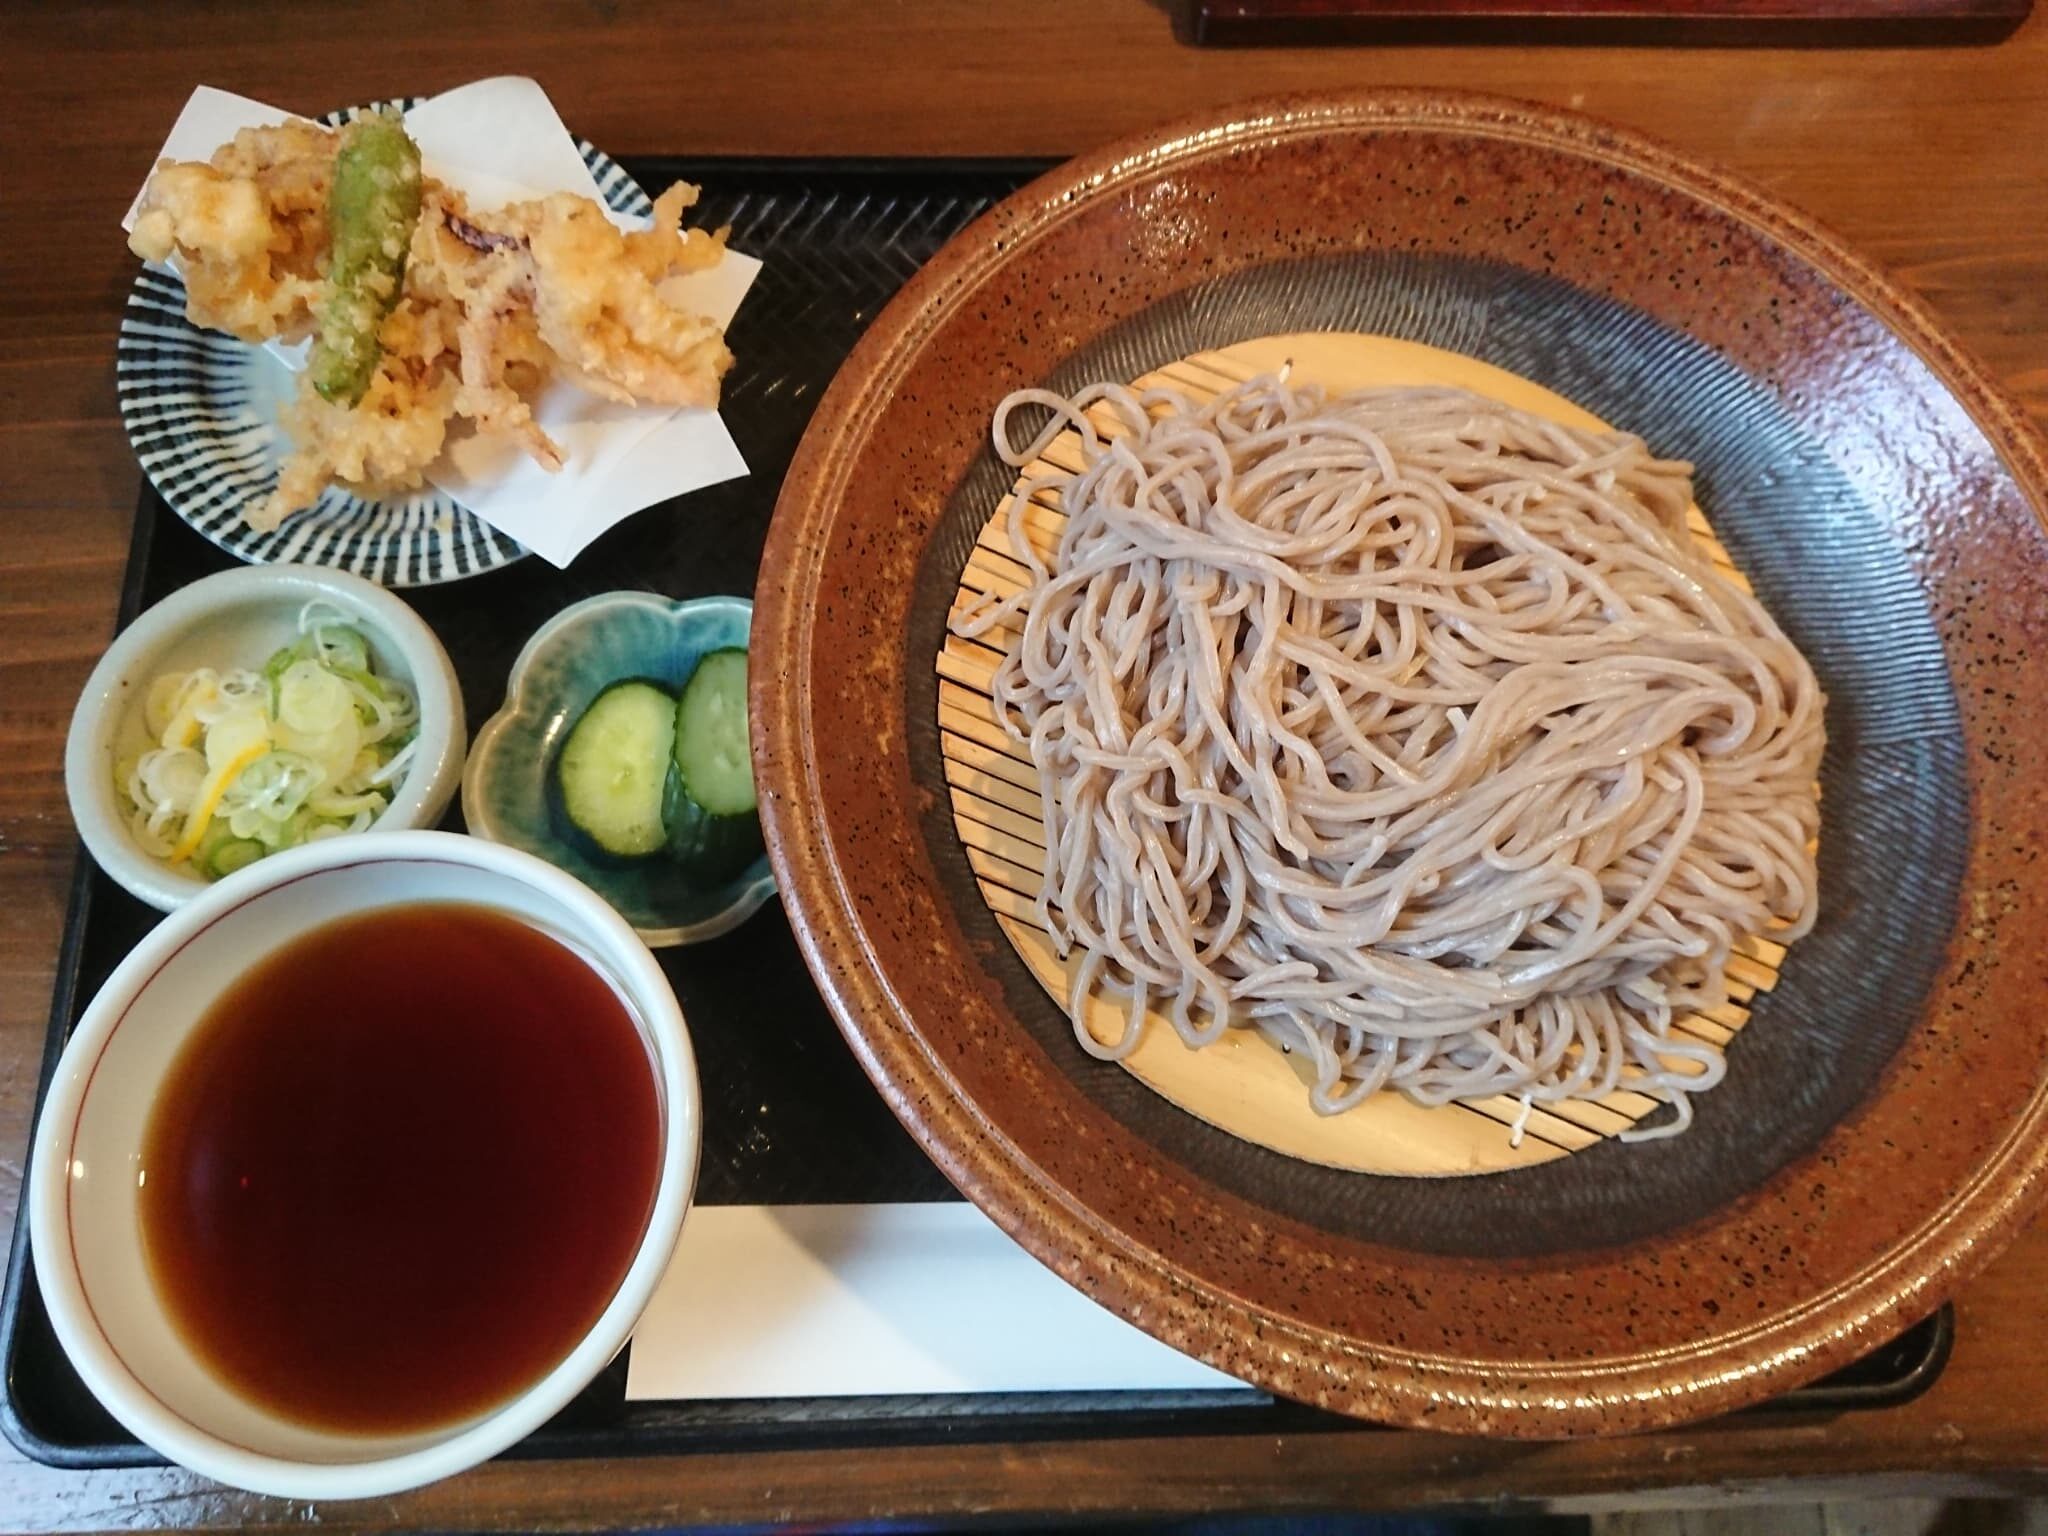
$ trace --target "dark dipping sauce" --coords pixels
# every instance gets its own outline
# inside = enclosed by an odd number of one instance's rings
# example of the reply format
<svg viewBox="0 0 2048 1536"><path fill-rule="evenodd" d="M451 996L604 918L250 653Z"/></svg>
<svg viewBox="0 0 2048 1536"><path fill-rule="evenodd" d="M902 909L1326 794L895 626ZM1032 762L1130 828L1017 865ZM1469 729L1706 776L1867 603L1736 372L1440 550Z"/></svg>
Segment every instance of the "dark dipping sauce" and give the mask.
<svg viewBox="0 0 2048 1536"><path fill-rule="evenodd" d="M471 904L427 903L380 910L318 927L255 966L212 1008L174 1062L147 1124L140 1208L144 1244L157 1289L187 1341L229 1387L272 1412L311 1427L351 1433L398 1433L446 1425L492 1409L538 1380L565 1357L604 1311L628 1269L649 1219L661 1161L661 1121L653 1059L628 1006L588 961L541 929Z"/></svg>

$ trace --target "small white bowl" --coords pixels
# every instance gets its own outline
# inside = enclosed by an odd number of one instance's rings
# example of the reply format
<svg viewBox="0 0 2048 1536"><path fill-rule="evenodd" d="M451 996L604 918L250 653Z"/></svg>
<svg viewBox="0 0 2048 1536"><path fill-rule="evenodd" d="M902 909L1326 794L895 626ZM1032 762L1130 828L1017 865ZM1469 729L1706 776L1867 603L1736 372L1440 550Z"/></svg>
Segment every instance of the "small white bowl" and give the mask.
<svg viewBox="0 0 2048 1536"><path fill-rule="evenodd" d="M58 1338L92 1393L128 1430L165 1457L225 1484L291 1499L333 1499L386 1495L444 1477L487 1459L531 1432L571 1401L624 1345L671 1258L694 1187L702 1130L694 1057L680 1008L654 957L607 903L569 876L520 851L444 832L328 839L271 856L206 891L158 925L115 971L88 1009L62 1055L37 1128L28 1178L29 1228L37 1279ZM137 1174L152 1101L184 1043L224 991L260 958L325 921L373 909L435 900L476 903L548 927L582 950L630 1003L652 1047L661 1104L661 1163L651 1216L624 1281L588 1334L557 1366L510 1402L465 1423L408 1436L345 1435L293 1424L235 1394L204 1367L170 1319L150 1278L140 1230Z"/></svg>
<svg viewBox="0 0 2048 1536"><path fill-rule="evenodd" d="M330 603L364 630L378 671L410 687L419 703L420 723L414 762L371 831L406 830L436 824L458 789L467 738L461 695L451 664L439 641L404 601L361 577L330 569L284 564L236 568L191 583L144 612L119 634L92 673L72 716L65 757L66 788L74 821L88 850L109 876L143 902L167 912L210 888L210 881L147 853L134 839L126 797L114 780L115 766L123 754L149 745L141 715L149 683L164 672L201 666L258 668L276 649L298 639L297 615L309 601Z"/></svg>

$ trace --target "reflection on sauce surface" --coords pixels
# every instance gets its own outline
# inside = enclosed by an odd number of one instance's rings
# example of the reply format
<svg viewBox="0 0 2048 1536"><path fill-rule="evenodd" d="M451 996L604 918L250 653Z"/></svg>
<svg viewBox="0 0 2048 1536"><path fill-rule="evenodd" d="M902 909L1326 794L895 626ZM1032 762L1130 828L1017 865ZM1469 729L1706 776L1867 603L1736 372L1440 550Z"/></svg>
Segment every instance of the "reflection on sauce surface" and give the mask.
<svg viewBox="0 0 2048 1536"><path fill-rule="evenodd" d="M199 1355L238 1393L295 1422L341 1432L399 1433L455 1422L500 1405L554 1367L599 1317L627 1271L650 1214L660 1164L661 1122L652 1058L631 1013L609 983L572 950L535 927L477 906L439 902L389 908L323 925L255 965L215 1005L174 1062L146 1127L140 1213L151 1271L169 1312Z"/></svg>

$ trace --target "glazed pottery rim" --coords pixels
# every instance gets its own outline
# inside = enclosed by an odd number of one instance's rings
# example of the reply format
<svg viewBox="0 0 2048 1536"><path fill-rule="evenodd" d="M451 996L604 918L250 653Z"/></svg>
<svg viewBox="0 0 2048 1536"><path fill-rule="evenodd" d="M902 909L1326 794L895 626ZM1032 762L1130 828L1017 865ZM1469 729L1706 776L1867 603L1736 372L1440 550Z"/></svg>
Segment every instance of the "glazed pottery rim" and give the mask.
<svg viewBox="0 0 2048 1536"><path fill-rule="evenodd" d="M950 1178L1041 1261L1141 1326L1254 1382L1283 1392L1307 1374L1333 1387L1347 1410L1420 1427L1534 1434L1656 1426L1740 1406L1841 1364L1924 1312L2001 1250L2043 1194L2048 1094L2038 1089L1943 1205L1843 1279L1752 1323L1714 1328L1679 1346L1569 1361L1487 1359L1400 1348L1309 1326L1186 1270L1067 1191L1038 1179L1029 1157L974 1107L884 968L825 823L809 716L812 638L829 522L879 415L925 342L983 281L1097 199L1210 157L1337 132L1411 132L1503 140L1623 170L1711 209L1792 255L1862 306L1917 358L1971 419L2040 519L2048 498L2048 446L2002 390L1919 301L1821 227L1739 180L1631 132L1558 110L1497 97L1418 91L1316 93L1251 101L1136 134L1047 173L958 235L875 320L823 399L788 476L764 557L757 617L786 673L756 672L753 728L764 826L779 885L795 899L799 943L851 1046L901 1119ZM1558 1383L1578 1390L1560 1405Z"/></svg>

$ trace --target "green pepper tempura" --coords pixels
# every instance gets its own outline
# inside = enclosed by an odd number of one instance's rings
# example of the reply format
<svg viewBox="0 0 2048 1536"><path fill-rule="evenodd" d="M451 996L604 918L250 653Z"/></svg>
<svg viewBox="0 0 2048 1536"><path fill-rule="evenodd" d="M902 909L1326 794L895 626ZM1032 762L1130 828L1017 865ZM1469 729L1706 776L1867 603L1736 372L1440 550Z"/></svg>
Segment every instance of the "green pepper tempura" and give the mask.
<svg viewBox="0 0 2048 1536"><path fill-rule="evenodd" d="M336 158L329 198L330 249L326 291L309 363L314 388L328 401L352 406L364 395L379 360L378 330L399 299L408 251L422 206L420 152L395 118L369 114L346 127Z"/></svg>

